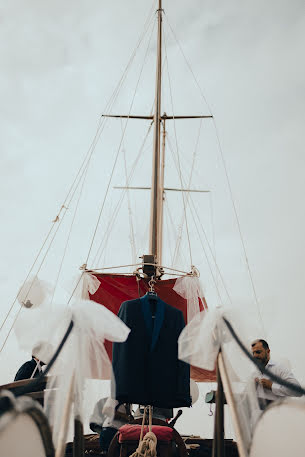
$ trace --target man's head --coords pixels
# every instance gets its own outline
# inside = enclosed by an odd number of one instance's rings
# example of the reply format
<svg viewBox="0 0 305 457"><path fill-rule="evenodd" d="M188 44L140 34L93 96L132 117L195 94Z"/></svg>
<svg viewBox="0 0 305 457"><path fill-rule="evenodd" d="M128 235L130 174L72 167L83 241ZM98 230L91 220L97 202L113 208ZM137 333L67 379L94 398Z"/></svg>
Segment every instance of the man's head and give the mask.
<svg viewBox="0 0 305 457"><path fill-rule="evenodd" d="M253 357L258 361L265 367L270 359L270 351L268 343L265 340L261 339L256 339L251 345Z"/></svg>

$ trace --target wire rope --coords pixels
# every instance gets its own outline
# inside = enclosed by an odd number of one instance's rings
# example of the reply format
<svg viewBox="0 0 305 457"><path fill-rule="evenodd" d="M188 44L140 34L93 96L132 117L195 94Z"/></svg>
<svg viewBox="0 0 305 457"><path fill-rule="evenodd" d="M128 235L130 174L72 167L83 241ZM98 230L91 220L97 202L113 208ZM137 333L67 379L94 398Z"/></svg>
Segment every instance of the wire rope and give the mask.
<svg viewBox="0 0 305 457"><path fill-rule="evenodd" d="M229 191L235 217L242 246L243 251L245 259L247 270L249 275L250 281L255 303L258 311L259 318L261 322L264 332L265 330L258 298L254 281L251 268L249 262L246 248L244 238L242 234L241 226L238 215L234 197L224 156L219 136L216 122L214 117L214 115L212 119L218 144L218 146L225 173L227 183ZM188 61L183 51L182 47L173 30L166 15L165 16L166 20L174 38L187 65L199 90L202 98L204 101L211 115L212 112L209 103L204 95L202 90L194 73L191 66Z"/></svg>
<svg viewBox="0 0 305 457"><path fill-rule="evenodd" d="M51 299L51 303L52 305L56 289L58 284L64 261L68 247L70 240L71 235L74 224L78 210L80 201L83 194L83 190L87 175L89 164L88 162L88 164L84 174L82 183L77 201L72 219L69 230L62 257L60 265L58 271Z"/></svg>
<svg viewBox="0 0 305 457"><path fill-rule="evenodd" d="M176 150L179 167L179 177L181 185L182 190L183 189L182 182L182 176L180 162L178 143L177 137L176 124L174 114L174 108L172 91L171 80L169 74L168 64L167 49L166 39L164 40L164 44L166 63L167 73L169 85L169 88L171 104L173 119L174 135L175 133ZM191 266L192 264L192 252L189 233L186 211L186 205L184 191L182 191L183 206L184 208L185 218L187 237L189 249L190 260Z"/></svg>
<svg viewBox="0 0 305 457"><path fill-rule="evenodd" d="M25 296L24 300L25 302L27 298L39 273L50 250L54 240L61 225L64 219L68 209L74 197L81 180L84 175L86 168L85 168L80 175L77 185L73 189L72 195L70 195L70 199L67 204L69 206L62 206L60 211L54 220L54 226L57 222L57 227L45 252L40 263L33 279ZM12 324L0 349L0 353L1 353L6 344L7 341L16 322L22 309L23 309L23 304L21 304L15 316ZM59 215L63 208L65 211L61 219L60 220ZM18 297L19 293L18 293L11 308L12 309L14 304L15 304ZM26 280L23 283L22 287L24 287ZM90 161L91 155L89 159ZM30 272L27 277L28 278ZM67 200L64 201L67 202ZM39 251L42 252L42 250Z"/></svg>
<svg viewBox="0 0 305 457"><path fill-rule="evenodd" d="M190 201L194 208L195 213L197 217L203 233L205 237L206 242L209 248L210 254L211 254L216 268L223 283L223 286L226 292L229 302L232 303L231 298L226 286L222 275L220 269L218 265L207 237L206 232L201 222L195 207L191 194L189 193L190 197ZM208 266L210 270L217 293L222 303L223 303L220 294L217 280L212 272L211 265L208 259L208 257L196 223L194 218L192 209L190 208L191 213L193 218L199 239L200 242L204 251ZM174 153L170 144L169 137L168 139L169 149L173 157L174 163L177 169L178 165L175 159Z"/></svg>
<svg viewBox="0 0 305 457"><path fill-rule="evenodd" d="M90 156L93 152L106 122L105 118L100 118L96 132L89 148L86 153L81 165L70 187L58 214L52 223L53 223L43 242L21 287L21 289L23 288L39 258L54 228L60 217L61 211L66 207L66 203L75 185L77 186L77 181L82 170L86 165L86 161L90 160ZM147 18L142 32L138 40L136 47L129 60L126 66L122 76L113 93L106 105L105 112L112 106L116 99L120 88L125 78L129 68L134 58L142 40L146 34L149 22L151 21L154 8L155 1L153 1L152 6ZM5 324L17 300L19 293L18 292L3 321L0 328L0 332ZM3 347L0 350L1 351Z"/></svg>
<svg viewBox="0 0 305 457"><path fill-rule="evenodd" d="M134 264L136 261L136 251L135 238L133 220L131 207L130 194L128 187L128 174L127 169L126 152L125 147L123 141L123 150L124 162L124 166L126 185L126 192L128 207L129 222L130 228L130 233L131 251L132 257ZM122 119L120 119L121 121L121 130L123 130Z"/></svg>
<svg viewBox="0 0 305 457"><path fill-rule="evenodd" d="M103 199L95 228L85 263L87 264L91 253L98 228L108 194L112 180L114 172L119 156L121 149L122 142L123 142L127 127L129 121L129 117L131 113L138 87L141 77L146 59L148 52L149 46L148 44L146 51L143 63L140 72L136 85L133 95L131 103L129 108L128 117L125 124L123 134L122 134L113 165L108 183L105 195ZM149 45L152 36L153 30L154 32L155 23L154 23L149 41Z"/></svg>
<svg viewBox="0 0 305 457"><path fill-rule="evenodd" d="M112 217L109 221L108 226L95 256L93 260L93 265L95 262L99 263L103 250L103 246L107 241L110 235L110 233L119 211L125 195L126 189L124 189L113 213ZM132 165L128 180L128 186L130 183L136 168L139 159L142 154L148 137L151 130L152 122L148 129L139 151L139 152Z"/></svg>
<svg viewBox="0 0 305 457"><path fill-rule="evenodd" d="M201 118L199 125L199 127L196 142L194 151L192 156L192 160L190 176L188 182L187 187L185 188L190 189L193 175L195 162L198 149L199 142L202 126L202 120ZM190 192L188 192L186 198L186 205L187 207L188 203L190 196ZM179 250L180 246L178 246L180 245L176 246L176 249ZM181 239L180 237L180 241L181 243ZM182 223L183 225L183 220Z"/></svg>

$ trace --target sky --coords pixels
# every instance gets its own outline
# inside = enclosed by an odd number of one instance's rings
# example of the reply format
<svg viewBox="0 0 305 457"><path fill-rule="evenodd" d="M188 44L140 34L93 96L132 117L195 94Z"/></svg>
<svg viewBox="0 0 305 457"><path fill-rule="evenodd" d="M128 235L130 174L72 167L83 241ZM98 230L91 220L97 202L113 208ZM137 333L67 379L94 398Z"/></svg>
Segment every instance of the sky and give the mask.
<svg viewBox="0 0 305 457"><path fill-rule="evenodd" d="M163 110L170 114L174 108L177 114L213 114L221 147L220 151L212 121L203 122L191 185L197 189L207 188L211 195L194 196L194 205L216 253L217 263L229 289L232 302L250 320L259 320L223 166L221 152L224 158L261 312L264 330L274 356L289 360L299 380L305 384L305 373L302 350L304 343L304 250L305 215L302 207L304 158L305 74L304 54L305 6L302 1L211 1L168 1L164 2L167 51L163 66L164 77ZM100 117L135 47L152 4L138 0L105 2L105 0L53 2L5 0L0 7L0 99L1 209L0 246L2 265L0 272L0 320L3 321L62 203L95 134ZM85 260L123 127L119 121L108 121L108 130L96 148L76 220L62 274L62 290ZM154 95L154 41L149 41L150 28L111 112L122 114L147 114L151 111ZM122 227L128 219L128 206L126 200L114 225L101 266L128 264L133 253L129 245L130 232L122 236ZM190 175L199 122L188 121L184 130L168 126L171 143L175 145L176 135L181 145L181 163L187 179ZM149 195L133 195L132 212L134 217L137 245L136 256L142 255L147 248L148 218ZM193 263L201 270L201 278L210 306L218 304L219 300L203 254L202 244L191 221ZM9 382L27 355L20 350L13 331L0 355L2 360L1 383ZM164 251L164 262L172 263L174 244L182 214L176 207L177 196L168 195L166 205L175 208L166 212L168 237ZM123 138L128 170L145 136L147 124L129 124L131 139ZM112 186L125 184L122 154L111 184L111 194L102 217L101 233L120 195ZM59 244L51 253L40 274L41 278L52 282L66 239L59 232ZM151 160L149 144L138 162L132 185L149 185ZM180 183L169 153L166 180L169 186L179 187ZM0 335L3 343L18 307L17 303ZM173 29L196 78L196 83L167 24ZM191 265L188 255L181 254L176 265L187 271ZM147 56L135 99L131 102L146 50ZM208 102L202 101L197 82ZM170 223L170 217L176 222L176 232ZM184 240L181 251L188 251ZM175 97L173 105L169 88ZM69 231L69 222L62 225Z"/></svg>

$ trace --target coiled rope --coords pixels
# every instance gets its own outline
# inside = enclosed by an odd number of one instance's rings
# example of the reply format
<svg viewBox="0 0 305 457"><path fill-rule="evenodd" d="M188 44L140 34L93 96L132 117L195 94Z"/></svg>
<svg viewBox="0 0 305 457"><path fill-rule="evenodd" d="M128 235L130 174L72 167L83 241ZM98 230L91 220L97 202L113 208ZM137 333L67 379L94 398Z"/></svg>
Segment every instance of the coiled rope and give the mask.
<svg viewBox="0 0 305 457"><path fill-rule="evenodd" d="M157 443L157 439L156 435L152 431L152 407L147 405L144 409L143 418L141 428L140 438L138 447L135 452L130 457L157 457L157 449L156 451ZM149 415L149 424L148 428L149 430L145 435L143 439L144 432L146 415L147 410Z"/></svg>

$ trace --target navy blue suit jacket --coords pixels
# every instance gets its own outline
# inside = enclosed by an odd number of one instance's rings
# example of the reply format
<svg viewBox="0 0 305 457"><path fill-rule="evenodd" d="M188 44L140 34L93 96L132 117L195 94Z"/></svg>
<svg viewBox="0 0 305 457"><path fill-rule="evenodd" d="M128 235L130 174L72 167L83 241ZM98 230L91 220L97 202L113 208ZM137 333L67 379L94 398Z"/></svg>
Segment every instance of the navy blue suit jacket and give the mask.
<svg viewBox="0 0 305 457"><path fill-rule="evenodd" d="M26 362L20 367L15 376L14 381L16 381L31 378L32 374L35 369L37 365L37 364L34 358L32 358L32 360ZM39 376L40 373L38 369L37 369L34 375L34 378Z"/></svg>
<svg viewBox="0 0 305 457"><path fill-rule="evenodd" d="M130 300L122 303L118 315L131 331L125 343L113 343L113 369L116 385L116 399L120 402L126 402L168 408L191 406L190 387L190 369L188 364L178 360L178 338L185 325L182 312L174 308L157 298L156 305L155 318L152 318L150 299L146 295L140 299Z"/></svg>

